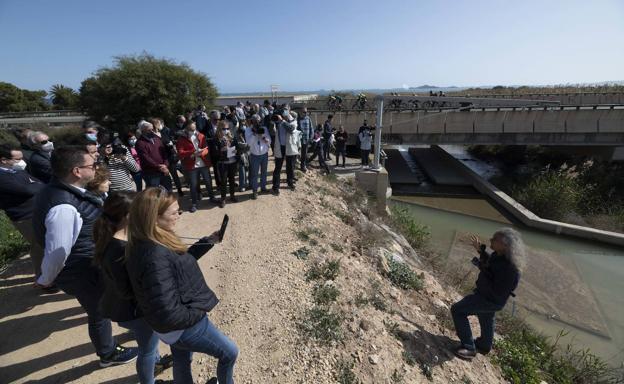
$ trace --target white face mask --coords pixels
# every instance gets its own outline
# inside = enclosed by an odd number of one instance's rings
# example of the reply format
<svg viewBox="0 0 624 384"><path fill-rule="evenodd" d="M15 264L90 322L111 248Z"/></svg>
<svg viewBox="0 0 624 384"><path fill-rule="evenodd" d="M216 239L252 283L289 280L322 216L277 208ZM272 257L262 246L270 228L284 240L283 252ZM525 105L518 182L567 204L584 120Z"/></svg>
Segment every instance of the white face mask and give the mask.
<svg viewBox="0 0 624 384"><path fill-rule="evenodd" d="M54 147L53 142L49 141L47 143L41 146L42 151L46 152L50 152L53 151Z"/></svg>
<svg viewBox="0 0 624 384"><path fill-rule="evenodd" d="M12 169L17 170L25 170L27 166L27 163L22 159L12 165Z"/></svg>
<svg viewBox="0 0 624 384"><path fill-rule="evenodd" d="M135 146L135 145L137 141L137 139L130 139L128 142L130 146Z"/></svg>

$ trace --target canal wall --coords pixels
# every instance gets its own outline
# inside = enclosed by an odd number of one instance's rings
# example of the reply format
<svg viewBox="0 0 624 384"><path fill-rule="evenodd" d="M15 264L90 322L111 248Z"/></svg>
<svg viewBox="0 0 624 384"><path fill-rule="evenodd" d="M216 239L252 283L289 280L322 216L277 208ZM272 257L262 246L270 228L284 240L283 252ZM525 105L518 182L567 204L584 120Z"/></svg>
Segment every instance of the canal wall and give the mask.
<svg viewBox="0 0 624 384"><path fill-rule="evenodd" d="M449 164L453 164L457 170L467 177L472 183L475 189L494 200L526 226L553 233L571 236L589 240L594 240L618 246L624 246L624 234L575 225L541 218L526 208L511 197L483 178L467 166L455 158L440 146L432 146L433 149L449 160Z"/></svg>

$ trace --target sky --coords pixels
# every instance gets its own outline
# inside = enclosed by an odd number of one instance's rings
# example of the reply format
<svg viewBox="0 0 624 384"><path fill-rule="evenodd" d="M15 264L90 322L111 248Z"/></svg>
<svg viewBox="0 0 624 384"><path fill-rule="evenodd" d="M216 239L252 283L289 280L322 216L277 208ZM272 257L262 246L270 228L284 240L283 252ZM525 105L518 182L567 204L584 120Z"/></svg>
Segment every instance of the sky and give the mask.
<svg viewBox="0 0 624 384"><path fill-rule="evenodd" d="M525 0L521 1L491 0L452 1L448 0L346 0L286 1L112 0L0 0L0 80L28 89L49 89L54 83L79 88L81 82L99 68L113 66L114 56L147 53L185 63L208 75L221 93L269 91L271 84L278 84L281 91L415 87L424 84L442 86L537 85L586 83L624 80L624 0Z"/></svg>

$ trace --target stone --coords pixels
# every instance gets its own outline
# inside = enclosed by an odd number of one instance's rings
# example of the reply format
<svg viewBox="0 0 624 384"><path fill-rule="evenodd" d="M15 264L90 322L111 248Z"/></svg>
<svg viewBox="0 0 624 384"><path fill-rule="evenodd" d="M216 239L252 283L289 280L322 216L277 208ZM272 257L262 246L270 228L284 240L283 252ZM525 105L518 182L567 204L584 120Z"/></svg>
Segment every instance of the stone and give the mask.
<svg viewBox="0 0 624 384"><path fill-rule="evenodd" d="M359 325L361 329L365 331L369 331L373 326L372 322L368 320L364 319L362 320L361 320Z"/></svg>
<svg viewBox="0 0 624 384"><path fill-rule="evenodd" d="M378 355L374 354L368 356L368 361L369 359L370 364L375 365L377 365L378 364L380 359Z"/></svg>
<svg viewBox="0 0 624 384"><path fill-rule="evenodd" d="M442 309L448 309L448 305L438 298L434 298L432 301L432 304L436 307Z"/></svg>
<svg viewBox="0 0 624 384"><path fill-rule="evenodd" d="M384 275L389 273L390 269L387 258L386 259L385 253L385 249L380 249L377 255L377 262L379 270Z"/></svg>

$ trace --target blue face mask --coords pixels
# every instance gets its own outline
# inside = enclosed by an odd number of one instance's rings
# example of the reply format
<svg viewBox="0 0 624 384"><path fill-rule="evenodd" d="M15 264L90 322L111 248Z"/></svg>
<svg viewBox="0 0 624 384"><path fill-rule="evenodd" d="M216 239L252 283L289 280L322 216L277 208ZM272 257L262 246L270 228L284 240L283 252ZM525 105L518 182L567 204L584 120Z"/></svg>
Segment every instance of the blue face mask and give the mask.
<svg viewBox="0 0 624 384"><path fill-rule="evenodd" d="M85 136L88 140L93 141L97 141L97 134L92 133L89 133L85 134Z"/></svg>

